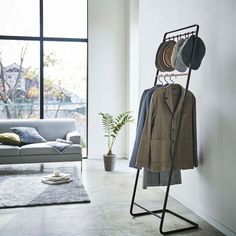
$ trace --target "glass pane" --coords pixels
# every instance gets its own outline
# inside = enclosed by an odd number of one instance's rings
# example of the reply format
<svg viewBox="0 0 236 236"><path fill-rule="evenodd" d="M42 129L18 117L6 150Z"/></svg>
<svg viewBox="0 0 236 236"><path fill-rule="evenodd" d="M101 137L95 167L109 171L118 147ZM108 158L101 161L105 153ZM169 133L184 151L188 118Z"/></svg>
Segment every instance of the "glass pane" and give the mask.
<svg viewBox="0 0 236 236"><path fill-rule="evenodd" d="M86 103L87 81L86 83L87 75L87 43L51 42L45 42L44 49L45 47L44 64L44 114L45 118L74 118L77 122L77 127L82 139L82 143L84 148L86 147Z"/></svg>
<svg viewBox="0 0 236 236"><path fill-rule="evenodd" d="M0 43L0 119L12 119L10 118L19 119L21 118L26 119L30 118L33 119L39 118L39 56L37 56L37 52L39 53L39 42L13 41L5 41L1 40Z"/></svg>
<svg viewBox="0 0 236 236"><path fill-rule="evenodd" d="M44 2L44 36L49 37L68 37L87 38L87 0L49 0Z"/></svg>
<svg viewBox="0 0 236 236"><path fill-rule="evenodd" d="M0 35L8 35L31 36L39 36L39 0L5 0L3 3L1 0L1 7L0 20L1 24L0 31Z"/></svg>

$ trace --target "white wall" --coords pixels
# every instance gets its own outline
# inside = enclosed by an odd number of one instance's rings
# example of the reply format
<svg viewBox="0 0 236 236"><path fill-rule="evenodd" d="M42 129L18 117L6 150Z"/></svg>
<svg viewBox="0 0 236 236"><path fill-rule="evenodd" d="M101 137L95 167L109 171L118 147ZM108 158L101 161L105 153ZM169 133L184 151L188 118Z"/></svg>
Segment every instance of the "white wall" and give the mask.
<svg viewBox="0 0 236 236"><path fill-rule="evenodd" d="M127 107L126 98L127 57L126 50L127 43L126 4L126 0L88 0L88 5L89 13L88 18L89 58L89 70L88 74L89 78L88 123L88 156L91 158L96 157L100 157L107 152L107 144L102 128L100 118L98 115L99 112L108 112L113 114L117 114L126 111ZM126 141L125 128L119 136L115 145L113 152L120 156L126 156Z"/></svg>
<svg viewBox="0 0 236 236"><path fill-rule="evenodd" d="M194 170L182 171L183 181L182 185L173 187L171 191L173 196L228 235L233 235L232 231L236 232L236 112L235 108L236 94L236 49L235 45L236 31L236 1L232 0L227 0L223 1L217 0L181 0L177 1L169 0L140 0L139 8L140 10L140 61L140 93L146 88L152 85L154 80L155 70L154 63L156 50L160 43L164 32L167 31L196 23L200 24L200 37L204 40L207 50L202 65L198 71L193 71L189 89L195 94L197 101L198 136L199 158L199 167Z"/></svg>
<svg viewBox="0 0 236 236"><path fill-rule="evenodd" d="M139 101L139 62L139 0L127 0L127 85L127 90L126 88L127 94L127 110L132 111L135 121L129 124L126 130L127 138L127 155L129 158L132 151L136 130L137 118L139 105L138 101Z"/></svg>

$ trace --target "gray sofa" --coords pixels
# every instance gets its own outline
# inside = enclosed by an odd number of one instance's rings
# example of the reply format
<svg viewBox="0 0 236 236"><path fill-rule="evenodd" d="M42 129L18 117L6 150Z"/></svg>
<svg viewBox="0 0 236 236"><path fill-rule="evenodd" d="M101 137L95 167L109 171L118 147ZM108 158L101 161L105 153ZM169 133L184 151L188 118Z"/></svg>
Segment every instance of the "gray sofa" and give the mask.
<svg viewBox="0 0 236 236"><path fill-rule="evenodd" d="M69 140L73 142L73 144L66 148L66 150L61 154L46 143L40 143L30 144L24 145L20 147L16 146L0 144L0 164L12 164L35 163L58 162L62 162L81 161L81 172L82 170L82 156L81 139L79 135L76 130L76 123L74 119L45 119L41 120L0 120L0 133L11 132L10 127L32 127L36 128L40 135L48 141L55 141L57 138Z"/></svg>

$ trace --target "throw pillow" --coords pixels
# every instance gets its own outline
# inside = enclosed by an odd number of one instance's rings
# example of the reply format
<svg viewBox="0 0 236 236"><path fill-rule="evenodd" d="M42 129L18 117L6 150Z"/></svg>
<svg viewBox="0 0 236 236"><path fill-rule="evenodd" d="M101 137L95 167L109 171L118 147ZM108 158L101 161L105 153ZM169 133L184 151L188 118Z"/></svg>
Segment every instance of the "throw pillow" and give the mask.
<svg viewBox="0 0 236 236"><path fill-rule="evenodd" d="M31 127L14 127L10 129L15 133L18 134L22 143L27 144L37 143L46 142L46 141L38 132L35 128Z"/></svg>
<svg viewBox="0 0 236 236"><path fill-rule="evenodd" d="M13 145L17 146L21 145L21 141L20 140L19 135L18 135L14 133L1 133L0 136L0 143L7 145Z"/></svg>

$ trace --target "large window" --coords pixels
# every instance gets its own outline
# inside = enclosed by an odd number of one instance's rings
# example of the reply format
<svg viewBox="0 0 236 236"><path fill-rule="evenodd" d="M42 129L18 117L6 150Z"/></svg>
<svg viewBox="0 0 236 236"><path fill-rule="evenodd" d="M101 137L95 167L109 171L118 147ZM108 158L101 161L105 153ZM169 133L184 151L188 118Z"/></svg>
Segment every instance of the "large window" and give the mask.
<svg viewBox="0 0 236 236"><path fill-rule="evenodd" d="M82 137L82 143L84 148L86 147L87 107L87 0L4 0L1 5L0 23L2 22L0 29L0 119L31 119L64 118L76 118L78 130Z"/></svg>

